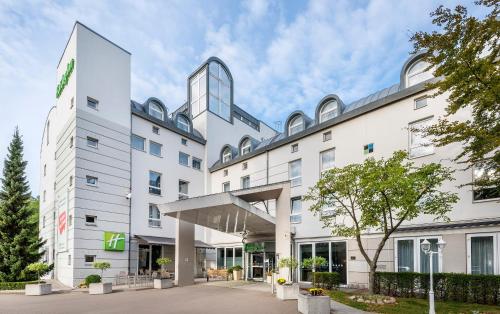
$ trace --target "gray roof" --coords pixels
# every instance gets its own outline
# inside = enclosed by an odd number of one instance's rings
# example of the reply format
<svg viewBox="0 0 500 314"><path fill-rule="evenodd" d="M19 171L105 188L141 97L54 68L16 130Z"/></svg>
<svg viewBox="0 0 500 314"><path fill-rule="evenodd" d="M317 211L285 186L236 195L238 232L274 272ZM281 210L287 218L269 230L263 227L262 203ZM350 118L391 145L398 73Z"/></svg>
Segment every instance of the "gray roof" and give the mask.
<svg viewBox="0 0 500 314"><path fill-rule="evenodd" d="M399 83L391 86L378 91L360 99L353 102L347 105L343 112L347 112L357 108L359 108L368 104L376 101L383 98L396 93L400 91L400 85Z"/></svg>

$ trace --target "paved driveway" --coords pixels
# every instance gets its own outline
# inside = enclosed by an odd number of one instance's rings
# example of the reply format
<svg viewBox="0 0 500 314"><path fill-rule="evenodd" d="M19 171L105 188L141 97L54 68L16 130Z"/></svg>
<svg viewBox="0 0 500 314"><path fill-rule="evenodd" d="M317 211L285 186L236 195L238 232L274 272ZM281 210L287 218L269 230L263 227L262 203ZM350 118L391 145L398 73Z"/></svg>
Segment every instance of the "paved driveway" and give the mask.
<svg viewBox="0 0 500 314"><path fill-rule="evenodd" d="M161 290L117 291L107 295L91 295L81 292L62 293L45 296L0 295L0 314L21 313L48 313L52 314L63 313L171 313L235 314L276 314L297 313L297 301L280 301L269 293L244 289L234 289L205 285L195 285L186 287Z"/></svg>

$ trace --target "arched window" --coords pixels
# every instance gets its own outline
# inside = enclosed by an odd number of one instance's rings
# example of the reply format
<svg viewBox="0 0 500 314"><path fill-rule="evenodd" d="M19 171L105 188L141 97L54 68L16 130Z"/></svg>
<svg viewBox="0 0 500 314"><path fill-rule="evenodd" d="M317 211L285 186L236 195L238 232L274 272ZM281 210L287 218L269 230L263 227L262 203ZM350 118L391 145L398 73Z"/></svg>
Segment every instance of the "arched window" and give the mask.
<svg viewBox="0 0 500 314"><path fill-rule="evenodd" d="M292 119L289 124L288 129L288 135L292 135L297 133L303 130L304 128L304 120L302 116L300 115L298 115Z"/></svg>
<svg viewBox="0 0 500 314"><path fill-rule="evenodd" d="M177 118L177 122L176 123L178 128L179 128L187 132L190 132L190 124L188 120L185 116L181 115L180 114Z"/></svg>
<svg viewBox="0 0 500 314"><path fill-rule="evenodd" d="M320 123L331 119L337 116L338 114L338 104L336 100L332 100L323 105L320 111Z"/></svg>
<svg viewBox="0 0 500 314"><path fill-rule="evenodd" d="M46 133L46 145L49 145L49 137L50 125L50 121L47 122Z"/></svg>
<svg viewBox="0 0 500 314"><path fill-rule="evenodd" d="M226 147L223 151L222 154L222 162L225 163L231 160L232 158L232 152L230 147Z"/></svg>
<svg viewBox="0 0 500 314"><path fill-rule="evenodd" d="M230 101L231 89L229 76L224 67L217 62L213 61L209 63L209 110L214 113L227 120L231 119L230 118Z"/></svg>
<svg viewBox="0 0 500 314"><path fill-rule="evenodd" d="M244 155L251 152L251 140L248 138L247 138L241 142L240 149L240 155Z"/></svg>
<svg viewBox="0 0 500 314"><path fill-rule="evenodd" d="M149 114L154 117L158 119L163 121L164 119L164 111L162 107L158 104L154 102L151 102L149 105Z"/></svg>
<svg viewBox="0 0 500 314"><path fill-rule="evenodd" d="M432 78L433 77L432 72L432 70L425 71L426 69L429 65L427 62L423 61L418 61L410 67L407 72L406 79L406 87L409 87Z"/></svg>

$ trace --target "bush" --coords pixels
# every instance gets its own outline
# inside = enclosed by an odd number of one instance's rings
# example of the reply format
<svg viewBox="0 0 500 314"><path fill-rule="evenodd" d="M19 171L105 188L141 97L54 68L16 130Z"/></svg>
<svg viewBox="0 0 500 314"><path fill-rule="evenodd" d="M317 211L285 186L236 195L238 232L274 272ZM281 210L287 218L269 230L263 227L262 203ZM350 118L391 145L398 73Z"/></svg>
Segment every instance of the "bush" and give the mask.
<svg viewBox="0 0 500 314"><path fill-rule="evenodd" d="M500 305L500 275L476 275L456 273L437 273L433 274L435 298L437 300L475 303ZM401 272L377 272L375 276L375 284L374 293L399 297L422 298L427 298L429 289L429 274L425 273Z"/></svg>
<svg viewBox="0 0 500 314"><path fill-rule="evenodd" d="M340 276L338 273L334 272L314 272L313 275L314 277L315 287L317 287L330 290L338 288L338 287L340 283Z"/></svg>
<svg viewBox="0 0 500 314"><path fill-rule="evenodd" d="M232 270L235 271L241 271L243 269L242 266L238 265L234 265L236 266L232 267Z"/></svg>
<svg viewBox="0 0 500 314"><path fill-rule="evenodd" d="M36 284L39 282L37 281L28 281L24 282L0 282L0 290L23 290L27 284Z"/></svg>
<svg viewBox="0 0 500 314"><path fill-rule="evenodd" d="M101 281L101 276L100 276L96 274L92 274L94 275L90 275L85 278L85 285L88 286L92 283L100 283Z"/></svg>

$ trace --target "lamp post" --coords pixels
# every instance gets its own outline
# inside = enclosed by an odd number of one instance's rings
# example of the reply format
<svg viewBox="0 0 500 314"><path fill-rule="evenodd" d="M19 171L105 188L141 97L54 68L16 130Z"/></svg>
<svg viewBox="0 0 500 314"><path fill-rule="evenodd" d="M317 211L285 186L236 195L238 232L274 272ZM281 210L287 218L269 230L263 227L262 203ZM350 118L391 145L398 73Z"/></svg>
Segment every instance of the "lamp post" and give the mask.
<svg viewBox="0 0 500 314"><path fill-rule="evenodd" d="M435 314L434 298L433 281L433 255L436 254L440 254L445 247L446 246L446 242L441 239L438 240L438 251L432 251L431 248L431 244L426 238L425 240L421 242L421 248L423 252L427 255L429 255L430 263L430 278L429 301L429 314Z"/></svg>

